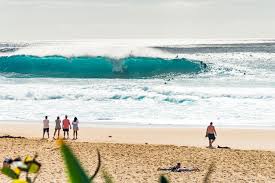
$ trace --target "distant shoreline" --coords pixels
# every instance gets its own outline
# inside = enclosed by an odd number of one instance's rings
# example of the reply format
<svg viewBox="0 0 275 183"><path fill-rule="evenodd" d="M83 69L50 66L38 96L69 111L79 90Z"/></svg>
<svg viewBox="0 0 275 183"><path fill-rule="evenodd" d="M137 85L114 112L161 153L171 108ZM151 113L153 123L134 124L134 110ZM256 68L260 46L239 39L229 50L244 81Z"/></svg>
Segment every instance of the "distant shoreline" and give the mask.
<svg viewBox="0 0 275 183"><path fill-rule="evenodd" d="M139 122L141 123L135 122L128 122L130 123L108 120L97 120L95 121L89 122L85 121L81 121L81 126L85 128L99 128L97 127L104 128L169 128L199 128L203 128L203 130L207 124L209 123L205 122L205 125L200 125L194 124L196 125L188 124L168 124L170 123L164 124L158 124ZM227 129L249 129L270 130L275 130L275 125L271 126L265 126L257 125L259 126L253 125L225 125L215 124L217 127ZM42 123L41 121L35 120L0 120L0 124L17 125L25 124L32 125L38 125ZM50 125L54 125L54 120L50 120Z"/></svg>
<svg viewBox="0 0 275 183"><path fill-rule="evenodd" d="M100 126L84 127L80 122L79 138L77 141L85 142L108 143L135 144L147 144L170 145L185 146L206 147L208 144L208 139L204 137L205 135L205 128L179 127L175 128L165 127L160 127L158 128L145 126L139 127L129 127ZM229 128L223 128L216 126L218 135L215 144L213 145L228 146L235 149L262 150L270 150L275 151L275 145L274 141L275 137L275 129L259 129ZM0 135L22 136L28 138L42 138L42 122L30 123L8 123L0 122L1 126L0 131ZM52 122L51 121L50 130L50 140L52 140L54 129ZM63 137L63 132L61 129L61 137ZM69 136L72 138L72 131Z"/></svg>

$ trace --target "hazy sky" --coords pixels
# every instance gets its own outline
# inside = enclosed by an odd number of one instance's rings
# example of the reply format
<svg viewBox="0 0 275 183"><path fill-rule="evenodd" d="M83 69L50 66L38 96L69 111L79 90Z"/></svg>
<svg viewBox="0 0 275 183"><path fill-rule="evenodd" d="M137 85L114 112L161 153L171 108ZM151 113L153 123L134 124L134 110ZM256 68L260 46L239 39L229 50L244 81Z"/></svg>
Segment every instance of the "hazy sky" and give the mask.
<svg viewBox="0 0 275 183"><path fill-rule="evenodd" d="M275 0L0 0L0 41L7 40L37 40L101 38L275 38Z"/></svg>

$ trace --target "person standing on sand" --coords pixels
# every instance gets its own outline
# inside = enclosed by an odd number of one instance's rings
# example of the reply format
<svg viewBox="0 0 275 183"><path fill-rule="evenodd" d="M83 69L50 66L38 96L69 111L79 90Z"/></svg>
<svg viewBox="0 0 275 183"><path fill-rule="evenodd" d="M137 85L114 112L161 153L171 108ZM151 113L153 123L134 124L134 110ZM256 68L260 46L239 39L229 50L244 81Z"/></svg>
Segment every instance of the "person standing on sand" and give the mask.
<svg viewBox="0 0 275 183"><path fill-rule="evenodd" d="M48 137L49 139L49 123L48 116L45 116L45 119L43 121L43 138L44 140L44 136L47 131Z"/></svg>
<svg viewBox="0 0 275 183"><path fill-rule="evenodd" d="M75 117L72 123L73 129L73 140L76 140L77 139L77 135L79 134L77 134L79 129L78 126L79 122L77 118L78 117Z"/></svg>
<svg viewBox="0 0 275 183"><path fill-rule="evenodd" d="M61 121L58 115L57 118L55 121L56 125L55 124L55 129L53 137L54 140L55 138L56 131L58 133L58 137L57 137L59 140L61 125Z"/></svg>
<svg viewBox="0 0 275 183"><path fill-rule="evenodd" d="M71 130L71 125L67 115L65 115L65 119L63 119L62 124L63 129L64 133L64 139L66 139L66 132L67 134L67 140L69 137L69 127Z"/></svg>
<svg viewBox="0 0 275 183"><path fill-rule="evenodd" d="M213 122L210 122L210 124L207 128L206 132L206 136L204 137L208 137L209 141L209 148L210 148L214 147L212 145L216 138L217 134L214 125L213 127Z"/></svg>

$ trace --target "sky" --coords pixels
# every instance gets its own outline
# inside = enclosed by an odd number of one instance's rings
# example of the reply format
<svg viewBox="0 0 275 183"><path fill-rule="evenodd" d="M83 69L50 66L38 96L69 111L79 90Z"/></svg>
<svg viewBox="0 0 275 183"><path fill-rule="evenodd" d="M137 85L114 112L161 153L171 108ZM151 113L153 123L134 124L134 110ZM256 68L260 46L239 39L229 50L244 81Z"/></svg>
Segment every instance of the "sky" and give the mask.
<svg viewBox="0 0 275 183"><path fill-rule="evenodd" d="M108 38L158 38L209 39L235 39L258 38L275 38L275 0L0 0L0 41L13 40L48 40L81 39Z"/></svg>

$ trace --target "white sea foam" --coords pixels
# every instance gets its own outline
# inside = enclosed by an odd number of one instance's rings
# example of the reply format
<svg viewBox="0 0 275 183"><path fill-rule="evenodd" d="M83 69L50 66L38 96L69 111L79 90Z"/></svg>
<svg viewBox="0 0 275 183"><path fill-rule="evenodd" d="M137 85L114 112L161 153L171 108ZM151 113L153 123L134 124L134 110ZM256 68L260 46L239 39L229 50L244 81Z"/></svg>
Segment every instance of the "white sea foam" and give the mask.
<svg viewBox="0 0 275 183"><path fill-rule="evenodd" d="M26 43L5 43L7 44L20 49L14 52L10 53L0 53L0 56L23 55L44 56L48 56L57 55L66 57L89 56L104 56L114 58L122 58L126 57L130 55L137 56L153 57L168 58L172 58L176 55L170 53L161 51L152 47L173 47L175 46L179 48L186 47L197 47L201 45L217 45L220 47L230 44L246 44L269 43L273 43L275 40L259 40L255 39L241 40L211 40L203 39L199 40L187 39L95 39L93 40L82 40L60 41L38 41Z"/></svg>
<svg viewBox="0 0 275 183"><path fill-rule="evenodd" d="M69 114L71 116L77 116L83 121L97 122L101 119L108 119L115 124L116 121L132 123L153 124L203 125L208 121L213 120L220 125L254 125L260 121L263 126L273 126L274 117L275 93L275 87L268 87L230 86L202 86L190 84L186 84L183 80L179 81L173 81L166 85L160 79L136 80L78 79L77 80L53 79L43 79L34 81L27 79L18 79L18 81L7 82L1 85L0 100L1 113L0 120L20 119L23 120L37 120L41 118L45 115L49 115L52 120L57 115Z"/></svg>
<svg viewBox="0 0 275 183"><path fill-rule="evenodd" d="M102 40L96 40L91 42L81 41L55 42L44 42L30 43L29 45L11 53L2 53L1 56L23 55L41 56L39 57L47 56L51 56L55 55L67 57L92 56L91 57L97 56L101 56L113 58L117 59L124 58L130 56L151 57L170 58L174 55L167 53L165 53L159 50L150 47L157 44L143 43L134 41L130 43L126 44L126 42L122 42Z"/></svg>
<svg viewBox="0 0 275 183"><path fill-rule="evenodd" d="M94 41L63 41L34 42L14 52L0 53L4 55L16 55L20 54L41 56L60 55L68 57L79 56L105 56L113 58L122 58L130 55L169 58L182 57L204 61L211 68L208 72L192 75L168 76L164 78L130 79L113 79L35 78L11 78L0 76L0 120L37 120L42 119L44 115L49 115L51 122L58 115L78 116L81 122L91 122L107 120L112 124L119 122L146 124L171 124L201 126L213 120L217 125L234 126L261 126L274 127L275 115L275 52L272 52L274 45L249 45L257 43L271 43L275 40L211 40L153 40L120 41L114 40L98 40ZM221 51L215 52L219 47L210 45L218 44L222 47L234 47L239 46L228 44L248 44L250 51L244 51L236 52L235 48L229 52L226 48ZM198 52L198 48L207 43L207 51ZM186 52L174 51L178 48L193 48ZM169 51L154 47L175 48ZM251 47L261 47L252 53ZM119 66L114 68L120 70Z"/></svg>

